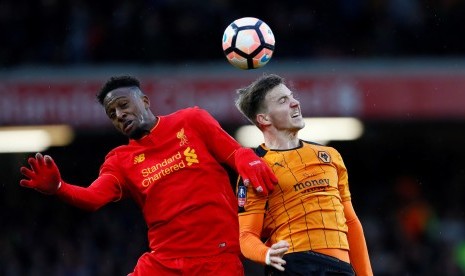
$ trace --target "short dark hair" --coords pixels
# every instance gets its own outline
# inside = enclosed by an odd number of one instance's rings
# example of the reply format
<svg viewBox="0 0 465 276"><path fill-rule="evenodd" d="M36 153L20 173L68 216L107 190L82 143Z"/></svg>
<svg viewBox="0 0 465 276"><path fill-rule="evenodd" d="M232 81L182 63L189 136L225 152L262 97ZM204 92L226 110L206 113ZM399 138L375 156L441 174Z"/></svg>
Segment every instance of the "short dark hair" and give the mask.
<svg viewBox="0 0 465 276"><path fill-rule="evenodd" d="M127 75L123 75L121 76L114 76L112 77L105 83L96 96L99 103L102 105L105 97L109 92L115 89L122 87L136 87L140 89L140 81L136 78L132 76Z"/></svg>
<svg viewBox="0 0 465 276"><path fill-rule="evenodd" d="M279 85L285 82L284 78L274 74L265 74L253 82L248 86L237 90L238 97L235 102L236 106L243 115L250 121L257 126L256 116L260 111L263 107L262 105L266 95L270 90Z"/></svg>

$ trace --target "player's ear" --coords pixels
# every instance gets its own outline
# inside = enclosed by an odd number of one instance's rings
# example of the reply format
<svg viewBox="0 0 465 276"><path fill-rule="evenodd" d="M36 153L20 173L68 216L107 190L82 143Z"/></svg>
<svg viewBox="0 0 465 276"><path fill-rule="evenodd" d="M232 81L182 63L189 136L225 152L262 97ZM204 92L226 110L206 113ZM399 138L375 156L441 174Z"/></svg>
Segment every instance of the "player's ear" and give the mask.
<svg viewBox="0 0 465 276"><path fill-rule="evenodd" d="M150 102L149 98L145 95L143 95L142 98L142 100L144 104L145 108L149 108L150 106Z"/></svg>
<svg viewBox="0 0 465 276"><path fill-rule="evenodd" d="M270 125L271 123L267 114L259 113L261 114L257 114L256 117L257 122L261 125Z"/></svg>

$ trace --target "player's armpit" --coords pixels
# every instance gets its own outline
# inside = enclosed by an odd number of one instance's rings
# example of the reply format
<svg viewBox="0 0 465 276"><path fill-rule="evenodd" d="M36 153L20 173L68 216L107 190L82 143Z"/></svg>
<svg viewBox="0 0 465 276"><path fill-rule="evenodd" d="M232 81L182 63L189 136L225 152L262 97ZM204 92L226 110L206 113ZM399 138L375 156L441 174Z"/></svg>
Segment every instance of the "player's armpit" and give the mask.
<svg viewBox="0 0 465 276"><path fill-rule="evenodd" d="M349 254L351 263L357 275L373 275L373 274L369 258L367 246L363 230L362 225L356 214L351 201L343 201L344 211L348 227L348 240L350 249Z"/></svg>
<svg viewBox="0 0 465 276"><path fill-rule="evenodd" d="M114 176L107 174L99 176L89 187L83 187L62 182L62 184L56 195L65 202L79 208L90 211L94 211L110 202L119 200L122 195L121 187L117 180Z"/></svg>
<svg viewBox="0 0 465 276"><path fill-rule="evenodd" d="M264 214L260 213L255 214L248 214L239 216L240 234L240 245L242 254L247 258L251 260L265 265L265 263L268 247L260 240L260 236L262 229Z"/></svg>

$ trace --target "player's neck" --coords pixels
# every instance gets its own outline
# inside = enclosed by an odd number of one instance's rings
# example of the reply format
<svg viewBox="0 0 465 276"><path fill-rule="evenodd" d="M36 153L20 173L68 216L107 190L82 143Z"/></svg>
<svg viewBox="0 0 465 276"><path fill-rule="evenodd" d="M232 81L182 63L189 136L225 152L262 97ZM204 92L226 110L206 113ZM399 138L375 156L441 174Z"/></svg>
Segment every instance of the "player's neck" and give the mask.
<svg viewBox="0 0 465 276"><path fill-rule="evenodd" d="M284 150L296 148L300 145L300 141L297 135L297 132L284 132L268 133L264 133L265 146L269 148L270 149L280 150Z"/></svg>

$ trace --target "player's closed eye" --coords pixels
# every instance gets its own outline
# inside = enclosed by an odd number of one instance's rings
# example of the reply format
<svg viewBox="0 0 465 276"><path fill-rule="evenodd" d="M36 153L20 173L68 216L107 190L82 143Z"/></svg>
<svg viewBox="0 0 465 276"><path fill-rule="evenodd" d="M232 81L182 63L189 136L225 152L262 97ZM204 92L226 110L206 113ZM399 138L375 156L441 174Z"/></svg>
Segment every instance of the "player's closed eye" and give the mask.
<svg viewBox="0 0 465 276"><path fill-rule="evenodd" d="M278 103L283 104L287 102L288 102L289 98L288 96L284 96L280 98L279 97Z"/></svg>
<svg viewBox="0 0 465 276"><path fill-rule="evenodd" d="M124 101L125 102L121 102L117 105L119 105L119 108L123 109L128 107L128 102Z"/></svg>

